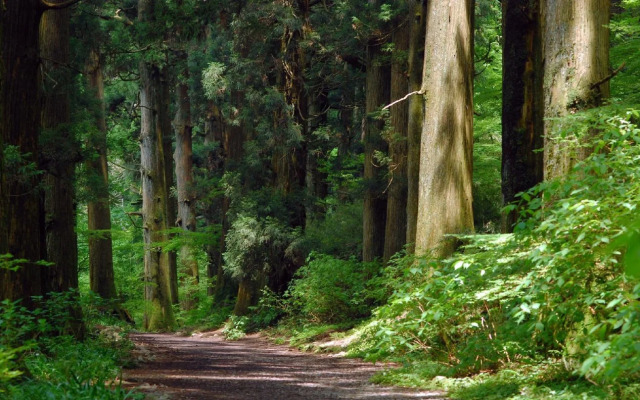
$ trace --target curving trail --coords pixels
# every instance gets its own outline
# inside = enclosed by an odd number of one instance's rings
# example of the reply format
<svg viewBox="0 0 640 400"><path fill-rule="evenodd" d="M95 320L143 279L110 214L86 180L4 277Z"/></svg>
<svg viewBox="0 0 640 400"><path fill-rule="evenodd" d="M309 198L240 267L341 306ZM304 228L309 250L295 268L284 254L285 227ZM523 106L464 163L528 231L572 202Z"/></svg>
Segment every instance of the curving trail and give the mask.
<svg viewBox="0 0 640 400"><path fill-rule="evenodd" d="M186 337L164 334L131 334L131 339L136 343L137 353L145 360L139 367L124 371L125 387L135 387L148 394L148 399L236 399L240 400L259 399L275 400L302 399L314 400L318 399L422 399L445 400L442 393L385 387L368 383L369 378L384 367L351 359L346 359L333 355L320 355L300 352L283 345L275 345L257 335L252 335L237 341L226 341L215 333Z"/></svg>

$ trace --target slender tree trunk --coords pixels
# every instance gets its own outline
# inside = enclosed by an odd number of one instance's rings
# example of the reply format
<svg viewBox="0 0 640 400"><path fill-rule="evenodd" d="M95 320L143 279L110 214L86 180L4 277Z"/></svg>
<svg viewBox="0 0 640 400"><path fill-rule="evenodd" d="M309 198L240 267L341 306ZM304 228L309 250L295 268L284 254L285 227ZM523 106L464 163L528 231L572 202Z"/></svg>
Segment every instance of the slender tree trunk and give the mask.
<svg viewBox="0 0 640 400"><path fill-rule="evenodd" d="M419 202L416 237L416 254L423 254L430 251L437 256L446 256L454 250L454 242L445 239L445 235L473 231L472 188L473 114L473 28L474 2L470 0L462 0L454 2L429 2L426 23L425 56L422 90L425 94L425 116L422 135L419 187Z"/></svg>
<svg viewBox="0 0 640 400"><path fill-rule="evenodd" d="M164 111L163 106L165 102L159 66L143 61L139 65L141 86L140 96L141 128L140 138L141 146L141 165L143 209L143 235L145 247L144 259L145 285L145 299L148 303L145 312L144 325L147 330L170 330L175 324L172 307L171 281L172 277L168 253L163 251L157 244L167 242L168 236L166 232L169 225L167 214L168 194L166 190L166 174L164 150L164 135L168 134L159 114ZM154 9L154 0L139 0L138 6L139 20L145 22L153 21Z"/></svg>
<svg viewBox="0 0 640 400"><path fill-rule="evenodd" d="M516 194L527 190L542 181L542 153L537 151L543 147L542 130L543 125L542 66L542 47L540 25L540 7L539 0L523 2L512 0L503 0L503 72L502 103L502 184L503 204L506 205L516 200ZM511 232L519 214L518 209L503 215L502 232Z"/></svg>
<svg viewBox="0 0 640 400"><path fill-rule="evenodd" d="M375 159L374 155L375 151L386 151L387 145L381 135L385 122L371 115L390 102L390 67L383 64L381 51L383 43L381 38L372 38L367 48L366 95L366 120L364 136L364 149L365 153L364 170L365 192L363 210L363 261L373 261L376 257L383 257L387 206L387 199L384 191L386 183L383 178L384 170Z"/></svg>
<svg viewBox="0 0 640 400"><path fill-rule="evenodd" d="M90 146L96 150L97 157L89 160L85 163L88 173L96 177L97 184L92 189L94 196L87 204L88 214L89 244L89 262L90 284L91 291L106 299L115 299L117 295L114 277L112 240L111 235L111 220L108 181L107 146L107 129L105 116L104 87L102 65L99 54L91 50L87 63L86 71L89 88L94 94L98 107L95 118L97 129L96 135L90 139Z"/></svg>
<svg viewBox="0 0 640 400"><path fill-rule="evenodd" d="M609 82L604 80L609 74L609 34L610 0L586 0L578 2L555 0L542 0L541 5L544 69L544 180L565 176L575 163L587 157L592 149L578 146L581 140L569 137L562 140L556 139L563 127L563 119L557 119L581 110L599 106L609 95ZM572 142L573 146L569 145L566 140Z"/></svg>
<svg viewBox="0 0 640 400"><path fill-rule="evenodd" d="M0 11L3 32L0 57L2 57L4 69L0 85L2 109L0 117L0 133L5 149L10 146L11 152L20 156L22 160L11 160L12 164L5 160L4 190L3 195L6 209L0 242L6 241L5 247L15 258L29 260L16 271L0 270L0 299L22 300L22 304L28 307L34 307L31 296L43 295L41 275L42 268L33 263L44 258L44 216L41 203L41 195L38 175L20 175L16 172L20 166L31 164L38 167L39 160L38 131L41 109L39 83L39 23L42 10L38 6L38 0L3 1Z"/></svg>
<svg viewBox="0 0 640 400"><path fill-rule="evenodd" d="M167 196L166 203L166 207L167 229L172 228L177 220L177 204L176 200L171 194L171 190L174 186L174 170L172 130L170 114L170 104L171 100L170 91L170 80L167 66L160 71L161 96L158 101L158 113L159 121L163 135L162 141L163 149L165 176L164 185ZM170 284L171 300L172 304L179 304L177 253L174 251L168 251L168 259L170 274ZM175 234L171 233L166 235L170 241Z"/></svg>
<svg viewBox="0 0 640 400"><path fill-rule="evenodd" d="M384 250L383 261L387 261L396 253L402 250L406 242L407 220L407 149L408 118L409 104L405 100L391 107L390 114L392 132L388 138L391 163L389 167L389 183L387 189L387 205ZM399 21L400 26L396 27L392 37L394 45L394 57L391 67L391 100L395 101L409 94L408 68L405 56L409 48L409 40L411 27L409 18L404 18Z"/></svg>
<svg viewBox="0 0 640 400"><path fill-rule="evenodd" d="M9 227L9 222L7 213L8 201L5 178L4 145L5 128L3 121L5 116L4 112L5 106L5 81L4 58L0 53L0 118L3 118L0 121L0 255L5 255L8 251L8 232L5 227ZM0 49L4 50L4 30L6 15L6 11L3 7L0 11ZM4 276L0 271L0 299L4 297L4 292L2 288Z"/></svg>
<svg viewBox="0 0 640 400"><path fill-rule="evenodd" d="M195 196L192 189L193 181L192 136L191 107L187 81L189 72L186 66L187 56L186 51L181 60L186 64L182 74L184 80L178 83L176 90L176 114L174 120L176 146L174 155L176 176L178 208L176 225L186 232L195 232L196 228L195 207ZM198 286L199 278L198 264L192 247L185 243L180 248L180 259L185 274L191 278L189 284ZM192 309L195 304L195 299L188 291L183 302L186 309Z"/></svg>
<svg viewBox="0 0 640 400"><path fill-rule="evenodd" d="M407 223L406 242L410 244L408 250L413 253L415 248L418 208L420 155L420 147L424 114L424 97L420 95L412 95L408 100L408 114L407 143L408 147L407 156ZM409 93L421 90L422 85L426 23L427 0L413 0L411 11L413 17L410 21L411 27L408 57L409 81Z"/></svg>
<svg viewBox="0 0 640 400"><path fill-rule="evenodd" d="M70 106L69 93L73 78L67 66L70 60L69 35L70 9L46 11L42 17L40 27L40 53L42 58L44 97L41 121L42 132L40 141L42 145L41 151L43 163L46 171L44 178L45 189L44 194L46 247L47 261L54 263L45 270L44 292L61 292L78 287L78 269L77 236L75 232L75 166L79 151L79 147L70 128Z"/></svg>

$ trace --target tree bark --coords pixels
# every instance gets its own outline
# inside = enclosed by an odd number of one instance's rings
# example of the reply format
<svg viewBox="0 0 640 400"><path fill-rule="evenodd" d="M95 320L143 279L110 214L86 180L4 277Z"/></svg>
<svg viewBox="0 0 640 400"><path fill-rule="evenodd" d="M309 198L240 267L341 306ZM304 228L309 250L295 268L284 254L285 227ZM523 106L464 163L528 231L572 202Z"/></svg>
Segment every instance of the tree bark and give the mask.
<svg viewBox="0 0 640 400"><path fill-rule="evenodd" d="M43 131L41 135L41 153L45 169L44 182L45 186L44 195L46 247L47 261L54 263L45 270L44 289L45 293L50 291L61 292L78 287L78 269L77 236L75 232L75 166L79 151L79 147L70 128L70 106L69 93L73 78L67 66L70 60L69 34L70 9L46 11L42 17L40 27L40 53L42 58L44 97L41 121Z"/></svg>
<svg viewBox="0 0 640 400"><path fill-rule="evenodd" d="M407 220L407 150L408 118L409 104L406 100L396 104L390 108L390 115L392 131L387 139L389 143L389 153L391 160L389 167L389 183L387 189L387 206L383 261L387 261L396 253L402 250L406 242ZM405 17L401 19L392 36L394 47L393 61L391 67L391 100L395 101L409 94L408 68L406 56L409 46L409 40L411 27L409 18Z"/></svg>
<svg viewBox="0 0 640 400"><path fill-rule="evenodd" d="M415 250L418 208L420 154L420 147L424 114L424 97L420 95L412 95L408 100L407 155L407 224L406 241L409 245L408 250L412 254ZM411 11L411 27L409 48L408 52L409 88L410 93L419 91L422 86L426 22L427 0L413 0Z"/></svg>
<svg viewBox="0 0 640 400"><path fill-rule="evenodd" d="M419 202L416 238L416 254L422 254L429 252L436 256L446 256L454 250L454 242L446 239L444 235L473 231L472 190L473 112L473 28L474 2L470 0L462 0L454 2L428 2L425 43L425 54L422 90L425 94L425 117L422 131L419 188Z"/></svg>
<svg viewBox="0 0 640 400"><path fill-rule="evenodd" d="M370 261L383 256L387 205L387 199L384 191L386 184L384 180L384 170L375 159L375 151L387 151L387 145L381 135L384 125L384 121L371 115L390 102L390 67L382 62L382 51L383 39L377 37L371 39L367 47L366 92L366 121L364 135L364 173L365 191L363 209L363 261Z"/></svg>
<svg viewBox="0 0 640 400"><path fill-rule="evenodd" d="M22 300L22 305L30 308L36 306L30 297L42 295L42 267L33 263L43 259L44 251L44 216L41 203L41 195L38 175L32 174L21 176L15 172L19 165L31 164L39 167L39 152L38 139L41 108L39 83L39 24L41 11L37 0L5 1L0 9L3 30L1 54L4 69L0 86L1 96L0 135L5 147L10 146L21 156L21 160L11 160L20 164L9 167L6 159L3 195L6 209L2 229L1 241L6 241L5 249L16 258L28 260L16 271L0 270L0 299Z"/></svg>
<svg viewBox="0 0 640 400"><path fill-rule="evenodd" d="M537 151L543 148L542 130L543 126L542 63L542 41L540 27L540 0L524 2L512 0L503 0L503 75L502 98L502 184L503 204L506 205L516 200L516 194L527 190L543 180L542 153ZM519 214L519 209L503 215L502 232L511 232Z"/></svg>
<svg viewBox="0 0 640 400"><path fill-rule="evenodd" d="M181 57L181 61L185 63L185 67L182 72L183 80L177 84L176 93L176 114L174 119L175 139L176 143L174 156L176 177L177 197L178 204L176 225L186 232L195 232L196 228L195 207L195 196L192 189L193 181L192 136L191 106L187 80L190 72L186 66L187 56L186 52ZM192 247L185 243L180 248L180 260L184 273L192 279L188 284L197 286L199 279L199 268ZM195 305L195 298L187 291L183 303L185 309L192 309Z"/></svg>
<svg viewBox="0 0 640 400"><path fill-rule="evenodd" d="M589 155L592 149L580 145L581 140L570 136L561 140L557 137L562 131L564 121L560 118L582 110L599 106L609 95L609 81L593 86L609 75L609 36L610 0L587 0L579 2L572 2L557 0L542 0L541 5L541 15L543 38L544 76L544 179L548 180L566 175L575 164Z"/></svg>
<svg viewBox="0 0 640 400"><path fill-rule="evenodd" d="M164 148L164 136L168 134L161 119L165 101L160 68L156 65L142 60L139 65L141 86L140 97L141 129L140 137L141 155L143 234L145 249L144 257L145 287L145 299L147 303L144 320L145 330L170 330L175 323L172 307L171 281L172 277L168 253L157 246L168 241L167 229L169 225L167 214L168 194L166 190L166 174ZM146 23L154 20L154 0L138 0L138 19Z"/></svg>
<svg viewBox="0 0 640 400"><path fill-rule="evenodd" d="M95 117L97 132L95 136L90 139L90 147L96 149L97 157L90 159L85 163L88 173L96 177L96 184L92 189L94 196L87 204L88 213L90 289L104 299L115 299L117 295L114 277L112 240L111 235L111 222L108 181L107 148L107 129L105 116L104 87L101 57L96 51L91 51L87 63L86 72L89 88L93 93L98 105Z"/></svg>

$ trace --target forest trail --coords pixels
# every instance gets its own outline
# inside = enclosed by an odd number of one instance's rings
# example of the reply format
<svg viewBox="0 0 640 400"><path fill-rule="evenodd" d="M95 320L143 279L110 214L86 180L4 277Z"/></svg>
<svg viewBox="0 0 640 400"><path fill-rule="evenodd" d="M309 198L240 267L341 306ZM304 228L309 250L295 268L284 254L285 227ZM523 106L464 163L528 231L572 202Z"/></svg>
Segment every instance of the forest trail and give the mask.
<svg viewBox="0 0 640 400"><path fill-rule="evenodd" d="M193 399L265 399L274 400L305 399L311 400L328 399L421 399L446 400L442 393L380 386L369 383L369 377L385 367L332 355L321 355L301 352L283 345L276 345L257 335L251 335L236 341L225 341L219 333L212 332L188 337L165 334L133 334L129 337L135 342L137 355L144 360L137 368L125 370L123 375L124 385L149 394L147 398L158 400Z"/></svg>

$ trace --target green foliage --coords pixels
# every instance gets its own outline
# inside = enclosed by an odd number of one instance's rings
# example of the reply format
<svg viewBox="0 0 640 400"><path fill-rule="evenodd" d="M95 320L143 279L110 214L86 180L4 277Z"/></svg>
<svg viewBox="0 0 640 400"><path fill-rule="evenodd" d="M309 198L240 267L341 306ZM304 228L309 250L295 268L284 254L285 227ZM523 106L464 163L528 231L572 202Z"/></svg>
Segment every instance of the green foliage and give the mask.
<svg viewBox="0 0 640 400"><path fill-rule="evenodd" d="M75 293L50 294L46 300L35 300L44 307L29 311L15 302L4 300L0 305L0 396L8 395L12 399L100 399L108 400L141 399L141 396L122 388L116 380L120 373L120 368L132 346L121 334L103 335L92 329L90 337L81 342L70 336L64 334L67 324L72 320L79 296ZM93 315L89 308L85 308L84 315ZM87 320L86 324L91 327L95 324Z"/></svg>
<svg viewBox="0 0 640 400"><path fill-rule="evenodd" d="M361 318L368 316L372 307L380 303L384 298L385 293L381 288L379 276L380 265L376 263L365 263L359 262L354 259L344 260L321 254L312 254L307 263L296 272L296 277L292 282L288 291L289 300L296 315L304 319L316 323L330 323L343 322Z"/></svg>
<svg viewBox="0 0 640 400"><path fill-rule="evenodd" d="M243 338L246 334L247 330L247 326L249 322L249 317L245 316L241 316L231 315L229 319L226 323L222 331L222 332L227 340L237 340Z"/></svg>
<svg viewBox="0 0 640 400"><path fill-rule="evenodd" d="M321 220L315 221L308 225L303 238L305 247L312 251L333 256L338 258L347 259L355 254L359 256L362 252L362 202L356 202L354 203L340 203L330 208Z"/></svg>

